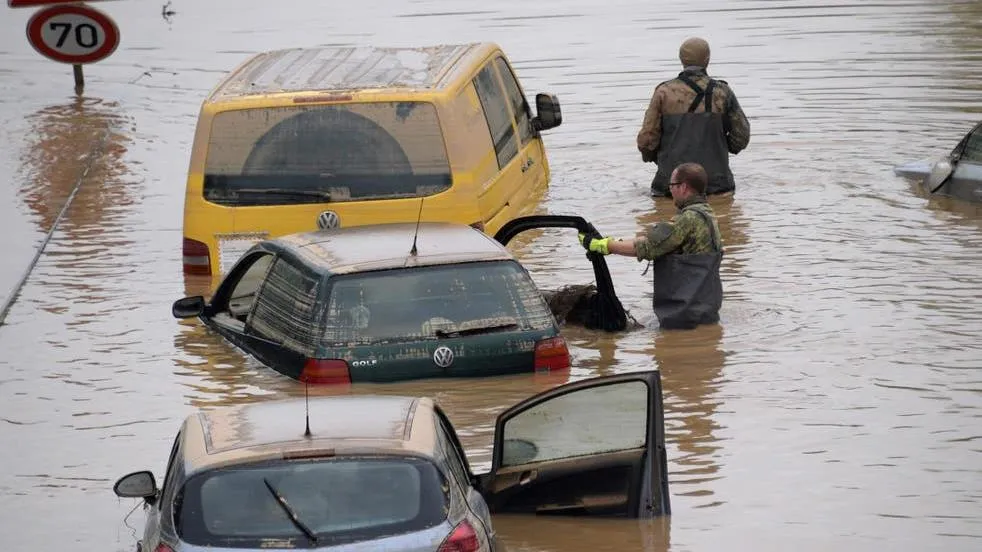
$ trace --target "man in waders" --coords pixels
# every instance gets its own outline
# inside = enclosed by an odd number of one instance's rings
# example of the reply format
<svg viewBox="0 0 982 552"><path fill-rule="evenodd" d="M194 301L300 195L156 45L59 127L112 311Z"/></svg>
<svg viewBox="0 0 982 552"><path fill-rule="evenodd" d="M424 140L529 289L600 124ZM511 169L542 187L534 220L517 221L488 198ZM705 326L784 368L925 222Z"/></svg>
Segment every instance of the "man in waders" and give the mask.
<svg viewBox="0 0 982 552"><path fill-rule="evenodd" d="M676 78L662 83L656 87L637 137L637 146L644 162L657 163L657 172L651 184L651 195L656 196L669 196L669 178L675 167L684 162L700 163L708 173L708 195L734 191L735 185L729 166L729 153L736 154L746 148L750 139L750 125L732 90L725 81L710 78L706 71L710 58L709 44L701 38L689 38L680 46L679 57L684 69Z"/></svg>
<svg viewBox="0 0 982 552"><path fill-rule="evenodd" d="M706 171L697 163L683 163L672 172L669 184L670 192L679 212L670 222L660 222L648 228L644 236L629 240L618 240L598 235L580 235L580 243L589 251L605 255L614 254L636 257L640 261L652 261L654 280L653 307L661 327L669 329L690 329L702 324L719 322L719 312L722 302L722 289L719 272L723 252L720 234L715 215L705 196L708 184Z"/></svg>

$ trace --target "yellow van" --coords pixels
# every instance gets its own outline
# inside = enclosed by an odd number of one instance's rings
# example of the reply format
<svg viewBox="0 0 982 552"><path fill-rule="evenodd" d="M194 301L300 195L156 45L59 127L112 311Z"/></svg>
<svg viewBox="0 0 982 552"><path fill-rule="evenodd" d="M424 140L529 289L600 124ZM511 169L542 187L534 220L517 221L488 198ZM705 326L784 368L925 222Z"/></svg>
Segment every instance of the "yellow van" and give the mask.
<svg viewBox="0 0 982 552"><path fill-rule="evenodd" d="M468 224L492 234L507 221L531 212L549 181L549 167L539 133L562 123L561 109L554 94L537 94L535 117L504 53L493 43L412 48L332 47L278 50L252 56L220 82L203 103L196 128L187 183L184 214L183 265L187 274L224 274L247 248L259 240L307 230L393 222L444 221Z"/></svg>

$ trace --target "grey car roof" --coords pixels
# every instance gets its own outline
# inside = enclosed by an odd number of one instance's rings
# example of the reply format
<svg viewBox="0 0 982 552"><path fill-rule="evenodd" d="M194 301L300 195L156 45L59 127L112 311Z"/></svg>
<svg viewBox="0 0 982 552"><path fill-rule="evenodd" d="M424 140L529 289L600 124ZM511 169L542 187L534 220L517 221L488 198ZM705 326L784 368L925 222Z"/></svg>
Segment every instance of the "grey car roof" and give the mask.
<svg viewBox="0 0 982 552"><path fill-rule="evenodd" d="M435 449L435 406L430 399L417 397L361 395L353 396L311 397L309 401L310 437L305 437L305 399L278 400L217 408L192 414L184 422L183 438L185 467L188 474L221 466L288 457L354 454L383 454L432 456Z"/></svg>
<svg viewBox="0 0 982 552"><path fill-rule="evenodd" d="M429 222L420 224L417 232L415 223L400 223L359 226L288 235L270 241L270 248L291 252L295 257L319 271L325 270L335 274L469 262L501 260L514 260L512 254L501 244L477 229L461 224ZM416 255L410 254L415 233Z"/></svg>
<svg viewBox="0 0 982 552"><path fill-rule="evenodd" d="M406 47L336 46L284 49L260 53L246 61L219 83L211 95L210 100L242 96L309 91L354 91L380 89L436 89L451 82L446 78L461 63L467 64L485 54L490 43L472 43L421 47Z"/></svg>

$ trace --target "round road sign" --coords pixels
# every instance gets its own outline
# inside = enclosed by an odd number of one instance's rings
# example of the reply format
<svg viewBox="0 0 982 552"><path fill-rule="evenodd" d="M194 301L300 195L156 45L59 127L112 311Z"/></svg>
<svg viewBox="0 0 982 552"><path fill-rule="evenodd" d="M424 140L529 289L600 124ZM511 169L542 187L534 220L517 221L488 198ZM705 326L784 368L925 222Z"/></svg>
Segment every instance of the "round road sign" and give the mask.
<svg viewBox="0 0 982 552"><path fill-rule="evenodd" d="M115 23L105 14L85 5L71 4L50 7L35 13L28 22L27 29L28 40L37 52L55 61L73 64L83 64L97 62L109 56L118 46L120 33Z"/></svg>

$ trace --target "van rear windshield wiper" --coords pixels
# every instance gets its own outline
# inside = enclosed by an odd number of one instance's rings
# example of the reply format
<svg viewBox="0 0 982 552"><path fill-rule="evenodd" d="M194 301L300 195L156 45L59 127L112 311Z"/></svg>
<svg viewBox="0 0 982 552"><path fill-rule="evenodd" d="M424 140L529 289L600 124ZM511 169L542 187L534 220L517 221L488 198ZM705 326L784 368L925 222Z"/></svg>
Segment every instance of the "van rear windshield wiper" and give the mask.
<svg viewBox="0 0 982 552"><path fill-rule="evenodd" d="M438 329L434 332L437 337L445 338L446 337L456 337L468 335L474 335L518 328L518 323L506 323L462 329L463 330L452 330Z"/></svg>
<svg viewBox="0 0 982 552"><path fill-rule="evenodd" d="M249 194L268 194L293 197L311 197L323 199L326 201L331 201L331 193L323 190L309 189L282 188L272 187L265 187L263 188L234 188L226 190L228 194L244 193Z"/></svg>
<svg viewBox="0 0 982 552"><path fill-rule="evenodd" d="M317 545L317 538L315 533L305 524L301 521L292 507L288 504L284 498L274 487L265 476L263 481L268 489L282 509L286 512L288 517L295 526L309 538L312 544Z"/></svg>

